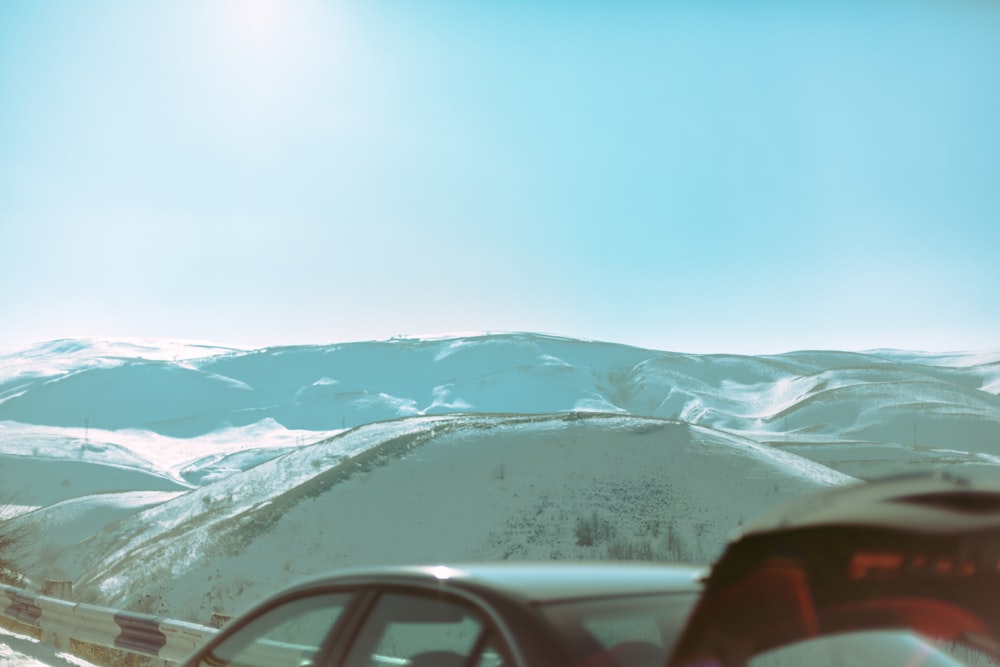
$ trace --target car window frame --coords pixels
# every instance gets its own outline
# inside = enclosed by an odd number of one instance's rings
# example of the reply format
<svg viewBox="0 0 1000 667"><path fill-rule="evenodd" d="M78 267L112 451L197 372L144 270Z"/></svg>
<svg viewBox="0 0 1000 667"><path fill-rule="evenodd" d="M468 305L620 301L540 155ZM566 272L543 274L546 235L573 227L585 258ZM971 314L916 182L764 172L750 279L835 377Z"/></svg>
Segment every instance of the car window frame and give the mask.
<svg viewBox="0 0 1000 667"><path fill-rule="evenodd" d="M347 658L355 647L357 640L381 597L385 594L409 595L448 602L470 612L483 624L470 655L478 658L486 644L492 640L506 663L514 667L522 667L526 664L509 629L489 602L469 591L413 584L390 583L384 584L367 584L353 609L349 627L344 625L341 641L332 642L328 653L323 654L329 661L322 664L334 667L345 667Z"/></svg>

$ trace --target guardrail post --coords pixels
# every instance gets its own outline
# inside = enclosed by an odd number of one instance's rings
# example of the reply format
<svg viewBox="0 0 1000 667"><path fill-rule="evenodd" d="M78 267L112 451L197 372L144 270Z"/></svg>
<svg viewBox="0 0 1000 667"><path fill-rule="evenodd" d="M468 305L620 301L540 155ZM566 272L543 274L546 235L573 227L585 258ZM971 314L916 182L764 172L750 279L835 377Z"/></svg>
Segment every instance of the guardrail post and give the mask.
<svg viewBox="0 0 1000 667"><path fill-rule="evenodd" d="M232 619L232 616L215 612L213 612L211 618L210 622L210 626L217 629L221 629L226 623Z"/></svg>
<svg viewBox="0 0 1000 667"><path fill-rule="evenodd" d="M44 580L41 587L40 591L42 595L69 601L72 593L72 582L65 580ZM41 640L61 650L70 650L70 638L55 630L45 627L41 627Z"/></svg>
<svg viewBox="0 0 1000 667"><path fill-rule="evenodd" d="M72 581L64 580L44 580L40 591L42 595L50 596L65 600L70 600L72 595Z"/></svg>

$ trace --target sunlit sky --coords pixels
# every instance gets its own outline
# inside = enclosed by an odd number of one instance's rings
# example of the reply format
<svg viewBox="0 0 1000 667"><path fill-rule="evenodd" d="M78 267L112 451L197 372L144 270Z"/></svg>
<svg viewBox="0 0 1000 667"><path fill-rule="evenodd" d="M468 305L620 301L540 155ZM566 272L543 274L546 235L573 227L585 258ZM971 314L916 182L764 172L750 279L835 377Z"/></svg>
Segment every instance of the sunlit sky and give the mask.
<svg viewBox="0 0 1000 667"><path fill-rule="evenodd" d="M815 2L362 0L320 3L290 0L33 1L0 3L0 350L65 337L173 337L255 346L359 340L467 331L534 331L687 352L768 353L810 348L1000 349L1000 3L984 0Z"/></svg>

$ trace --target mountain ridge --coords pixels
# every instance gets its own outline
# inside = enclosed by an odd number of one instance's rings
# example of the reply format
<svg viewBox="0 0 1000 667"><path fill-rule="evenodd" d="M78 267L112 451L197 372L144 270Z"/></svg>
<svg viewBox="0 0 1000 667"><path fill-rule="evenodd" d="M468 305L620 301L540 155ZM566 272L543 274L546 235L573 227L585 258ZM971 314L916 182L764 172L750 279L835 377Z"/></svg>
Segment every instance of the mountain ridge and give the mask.
<svg viewBox="0 0 1000 667"><path fill-rule="evenodd" d="M228 426L245 426L270 417L289 429L328 430L399 417L460 412L555 412L581 409L699 420L696 410L708 391L712 409L736 418L749 414L745 408L724 409L727 401L741 404L737 389L749 390L758 399L783 382L825 375L825 380L852 377L860 384L885 383L890 376L902 380L931 379L984 394L982 401L1000 409L1000 352L950 355L901 352L870 353L801 351L769 356L693 355L536 334L520 333L456 338L404 339L311 346L281 346L242 351L202 344L178 353L176 344L146 357L124 357L116 346L113 355L83 356L84 344L68 345L77 367L58 359L37 366L62 369L62 373L25 377L26 361L22 359L15 383L8 365L0 364L0 420L71 428L87 420L90 426L111 430L136 428L179 437L193 437ZM149 354L152 344L137 349ZM161 358L174 351L175 360Z"/></svg>
<svg viewBox="0 0 1000 667"><path fill-rule="evenodd" d="M33 347L25 356L0 355L0 477L32 482L14 524L36 528L30 578L72 579L80 600L206 622L211 612L228 613L297 578L346 565L416 561L578 558L678 558L708 560L745 517L820 488L893 473L973 467L994 470L1000 461L1000 351L960 353L801 351L777 355L696 355L524 333L244 349L198 343L69 341ZM77 546L67 549L66 535L82 536Z"/></svg>

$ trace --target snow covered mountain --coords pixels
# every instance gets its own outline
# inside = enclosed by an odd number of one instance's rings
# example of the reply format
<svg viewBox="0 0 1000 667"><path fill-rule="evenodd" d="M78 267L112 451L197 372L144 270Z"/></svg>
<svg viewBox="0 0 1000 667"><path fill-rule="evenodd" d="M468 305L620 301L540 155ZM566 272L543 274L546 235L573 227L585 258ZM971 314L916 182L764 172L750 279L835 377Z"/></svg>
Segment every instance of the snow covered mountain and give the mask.
<svg viewBox="0 0 1000 667"><path fill-rule="evenodd" d="M1000 352L936 354L883 350L864 353L816 351L767 356L689 355L533 334L495 334L245 350L212 345L155 341L57 341L0 356L0 484L24 513L14 521L33 530L32 552L23 561L31 578L71 578L78 599L206 622L212 612L233 613L296 578L343 565L415 561L628 557L708 560L742 519L786 499L831 484L922 467L995 466L1000 460Z"/></svg>

